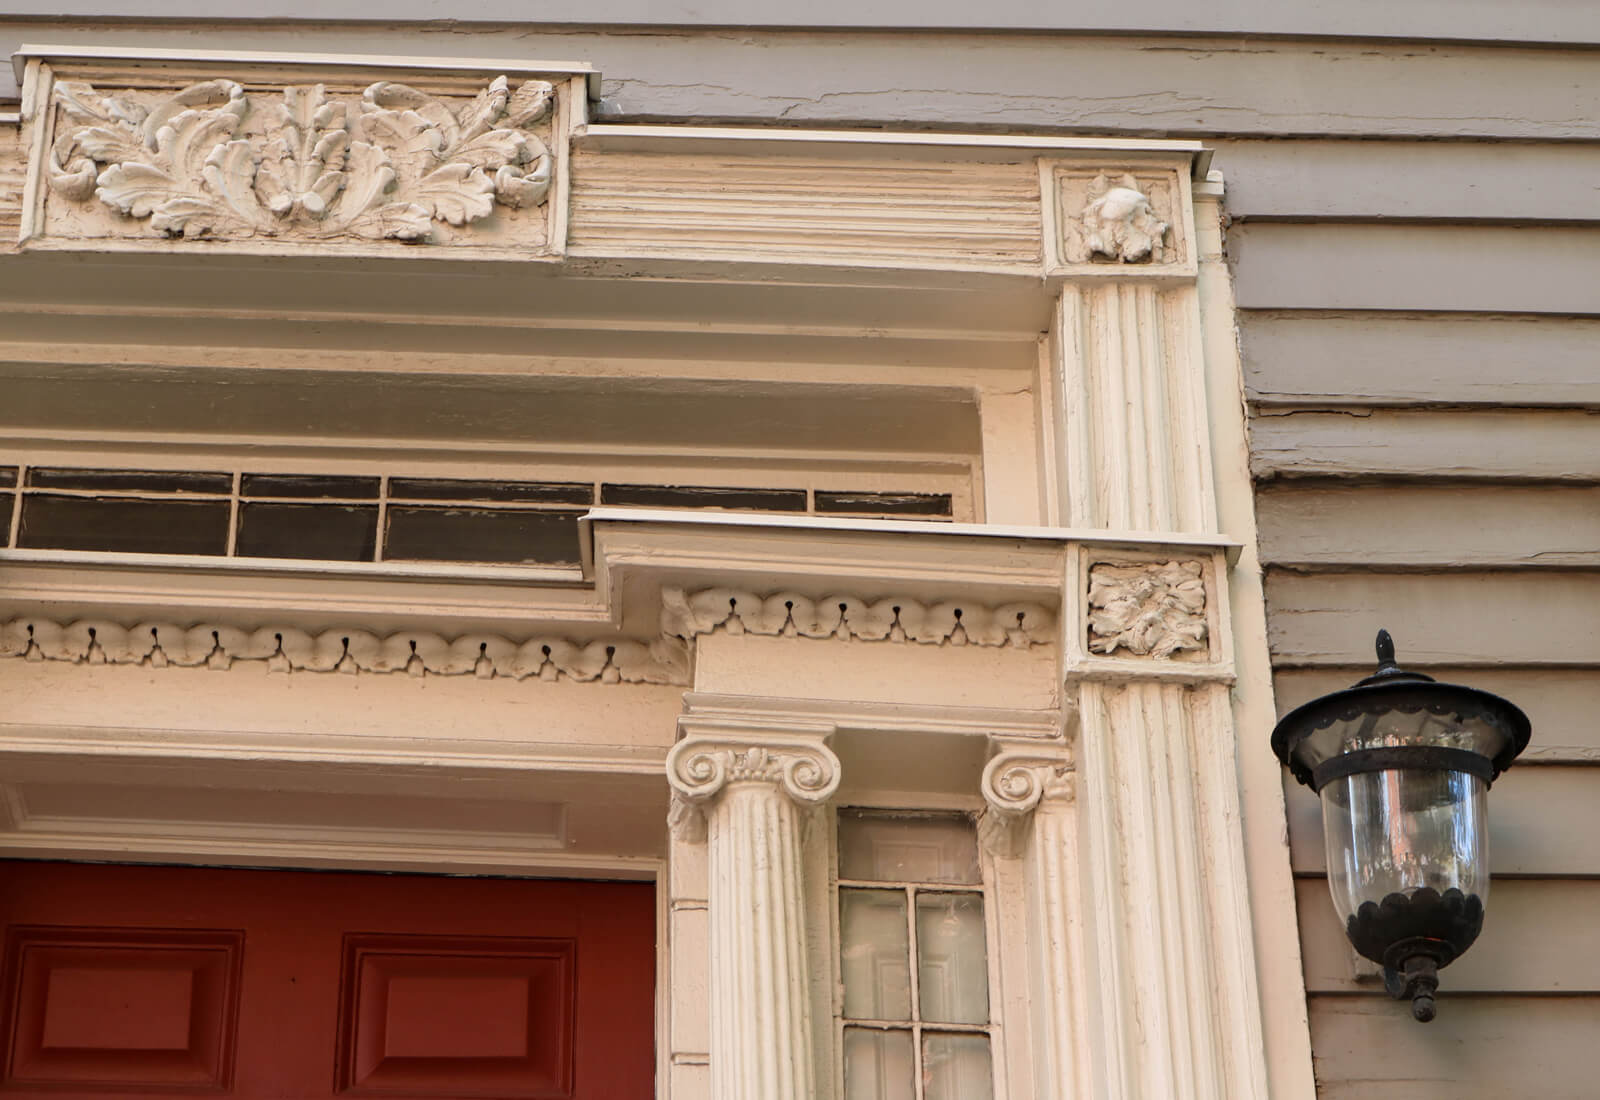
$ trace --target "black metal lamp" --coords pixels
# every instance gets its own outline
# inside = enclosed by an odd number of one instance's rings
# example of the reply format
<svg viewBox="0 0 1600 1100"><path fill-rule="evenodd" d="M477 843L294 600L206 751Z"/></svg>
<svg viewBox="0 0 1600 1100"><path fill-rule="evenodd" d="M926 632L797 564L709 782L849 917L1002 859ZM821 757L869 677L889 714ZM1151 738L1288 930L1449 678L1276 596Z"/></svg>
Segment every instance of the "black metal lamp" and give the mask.
<svg viewBox="0 0 1600 1100"><path fill-rule="evenodd" d="M1489 884L1486 793L1493 781L1528 744L1531 728L1525 713L1507 700L1482 690L1442 683L1397 668L1391 635L1381 629L1377 636L1378 670L1351 688L1313 699L1284 716L1272 733L1272 749L1299 781L1320 793L1330 890L1355 950L1383 966L1387 990L1397 999L1412 999L1412 1015L1421 1022L1434 1018L1438 971L1465 952L1481 931Z"/></svg>

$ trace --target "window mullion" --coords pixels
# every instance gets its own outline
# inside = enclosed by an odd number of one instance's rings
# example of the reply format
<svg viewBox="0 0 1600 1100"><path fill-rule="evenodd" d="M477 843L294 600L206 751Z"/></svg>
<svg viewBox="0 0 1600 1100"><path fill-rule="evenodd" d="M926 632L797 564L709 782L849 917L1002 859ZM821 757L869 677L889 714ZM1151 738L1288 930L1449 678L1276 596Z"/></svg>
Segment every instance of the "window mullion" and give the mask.
<svg viewBox="0 0 1600 1100"><path fill-rule="evenodd" d="M908 933L911 1035L913 1043L913 1083L915 1100L924 1100L921 1014L920 975L920 951L916 915L916 886L907 885L905 889Z"/></svg>

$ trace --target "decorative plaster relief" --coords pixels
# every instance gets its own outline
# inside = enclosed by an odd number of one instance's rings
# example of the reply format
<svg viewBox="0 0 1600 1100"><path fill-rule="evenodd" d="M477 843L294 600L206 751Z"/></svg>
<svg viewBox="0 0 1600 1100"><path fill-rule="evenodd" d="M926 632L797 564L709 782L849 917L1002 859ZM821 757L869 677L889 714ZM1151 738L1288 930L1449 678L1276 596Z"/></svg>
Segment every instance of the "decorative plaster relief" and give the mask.
<svg viewBox="0 0 1600 1100"><path fill-rule="evenodd" d="M668 587L663 590L662 634L687 639L721 629L728 632L877 641L884 640L939 644L1025 647L1052 643L1055 638L1055 616L1039 604L1015 603L991 608L958 600L929 605L906 597L887 597L870 602L854 596L837 595L814 599L787 591L765 596L728 588L714 588L690 592Z"/></svg>
<svg viewBox="0 0 1600 1100"><path fill-rule="evenodd" d="M488 217L497 205L515 210L544 204L552 179L552 156L540 132L551 116L555 92L550 82L529 79L513 89L502 75L468 101L445 100L396 82L373 82L359 96L331 94L323 84L289 86L276 98L255 95L233 80L214 78L166 95L130 90L106 96L84 81L60 81L53 91L59 114L46 170L50 187L61 200L82 205L94 199L158 233L176 237L394 240L416 242L439 239L441 225L460 227ZM73 236L97 235L84 223Z"/></svg>
<svg viewBox="0 0 1600 1100"><path fill-rule="evenodd" d="M1183 652L1207 652L1206 588L1202 563L1193 560L1126 564L1096 563L1089 568L1088 646L1091 652L1109 656L1121 648L1134 656L1165 660Z"/></svg>
<svg viewBox="0 0 1600 1100"><path fill-rule="evenodd" d="M1046 172L1047 187L1053 188L1054 205L1049 209L1054 221L1052 269L1060 274L1194 274L1189 184L1185 172L1179 168L1134 164L1094 169L1056 162Z"/></svg>
<svg viewBox="0 0 1600 1100"><path fill-rule="evenodd" d="M345 672L429 674L527 679L672 684L688 683L687 647L681 640L663 638L650 643L621 639L584 642L540 636L520 642L489 634L468 634L451 640L429 632L400 632L381 637L363 630L333 629L314 634L289 627L267 627L251 630L205 624L187 628L165 623L142 623L129 628L110 622L82 620L63 625L38 618L21 618L0 625L0 656L94 664L137 664L228 669L234 661L262 661L273 671Z"/></svg>
<svg viewBox="0 0 1600 1100"><path fill-rule="evenodd" d="M1063 745L1041 747L1012 748L1001 751L987 763L981 781L981 789L987 805L978 823L980 841L995 855L1014 858L1022 854L1026 824L1030 815L1046 800L1071 803L1075 798L1075 766L1070 749Z"/></svg>

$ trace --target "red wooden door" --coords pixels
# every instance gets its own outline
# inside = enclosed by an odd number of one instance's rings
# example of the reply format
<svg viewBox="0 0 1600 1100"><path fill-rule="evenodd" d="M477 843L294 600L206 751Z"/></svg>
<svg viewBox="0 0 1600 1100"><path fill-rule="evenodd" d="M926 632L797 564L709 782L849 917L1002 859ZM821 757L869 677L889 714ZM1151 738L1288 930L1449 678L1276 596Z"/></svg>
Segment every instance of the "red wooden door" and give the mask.
<svg viewBox="0 0 1600 1100"><path fill-rule="evenodd" d="M45 1094L58 1099L209 1094L301 1100L337 1096L567 1100L647 1100L653 1090L654 899L650 885L159 867L103 866L0 861L0 919L4 925L4 1065L0 1094Z"/></svg>

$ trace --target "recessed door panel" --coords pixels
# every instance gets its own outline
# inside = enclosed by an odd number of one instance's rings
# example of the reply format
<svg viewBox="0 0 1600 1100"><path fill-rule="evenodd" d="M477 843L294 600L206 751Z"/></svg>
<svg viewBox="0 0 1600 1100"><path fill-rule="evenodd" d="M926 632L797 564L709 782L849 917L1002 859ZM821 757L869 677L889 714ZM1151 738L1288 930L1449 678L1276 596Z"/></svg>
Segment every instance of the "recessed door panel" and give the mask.
<svg viewBox="0 0 1600 1100"><path fill-rule="evenodd" d="M654 893L650 885L66 864L0 861L0 910L6 946L0 1002L6 1044L0 1095L48 1095L61 1100L200 1094L299 1100L340 1096L533 1100L646 1100L653 1095Z"/></svg>

